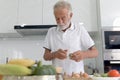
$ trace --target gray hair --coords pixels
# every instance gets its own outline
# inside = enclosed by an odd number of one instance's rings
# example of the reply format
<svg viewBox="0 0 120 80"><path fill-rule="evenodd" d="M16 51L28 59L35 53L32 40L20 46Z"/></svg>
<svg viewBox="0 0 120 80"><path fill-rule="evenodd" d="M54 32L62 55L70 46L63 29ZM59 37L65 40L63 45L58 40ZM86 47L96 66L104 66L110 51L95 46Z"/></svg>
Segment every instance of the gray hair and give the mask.
<svg viewBox="0 0 120 80"><path fill-rule="evenodd" d="M71 13L72 9L71 4L69 2L62 0L58 1L54 6L54 10L58 8L65 8L69 10Z"/></svg>

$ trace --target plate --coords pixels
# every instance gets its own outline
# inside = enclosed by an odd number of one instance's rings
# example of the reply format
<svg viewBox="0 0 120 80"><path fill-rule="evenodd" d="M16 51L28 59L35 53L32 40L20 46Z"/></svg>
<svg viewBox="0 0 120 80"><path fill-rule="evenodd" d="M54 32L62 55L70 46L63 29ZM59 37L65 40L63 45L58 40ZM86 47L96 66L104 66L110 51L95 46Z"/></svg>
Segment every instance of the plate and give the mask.
<svg viewBox="0 0 120 80"><path fill-rule="evenodd" d="M3 80L56 80L56 76L54 75L45 75L43 76L5 76L4 75Z"/></svg>
<svg viewBox="0 0 120 80"><path fill-rule="evenodd" d="M90 77L94 80L120 80L120 77Z"/></svg>

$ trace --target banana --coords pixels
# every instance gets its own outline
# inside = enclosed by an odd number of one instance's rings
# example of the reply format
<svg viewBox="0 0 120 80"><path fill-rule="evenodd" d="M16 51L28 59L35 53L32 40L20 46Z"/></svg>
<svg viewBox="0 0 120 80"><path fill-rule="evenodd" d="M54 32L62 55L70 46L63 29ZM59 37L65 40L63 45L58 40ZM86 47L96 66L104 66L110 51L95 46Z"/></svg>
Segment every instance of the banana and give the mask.
<svg viewBox="0 0 120 80"><path fill-rule="evenodd" d="M10 75L11 77L11 75L18 76L27 75L32 74L32 73L31 69L28 68L24 66L13 64L0 64L0 75L4 75L2 76L6 75Z"/></svg>
<svg viewBox="0 0 120 80"><path fill-rule="evenodd" d="M31 59L12 59L8 61L8 64L15 64L24 66L28 67L34 65L35 63L35 61Z"/></svg>

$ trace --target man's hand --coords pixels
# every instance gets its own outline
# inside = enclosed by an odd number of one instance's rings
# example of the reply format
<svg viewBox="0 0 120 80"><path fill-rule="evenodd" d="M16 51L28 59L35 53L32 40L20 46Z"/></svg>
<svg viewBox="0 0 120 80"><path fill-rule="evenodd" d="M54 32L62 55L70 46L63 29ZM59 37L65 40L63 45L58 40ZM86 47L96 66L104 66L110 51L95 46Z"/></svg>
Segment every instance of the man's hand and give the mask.
<svg viewBox="0 0 120 80"><path fill-rule="evenodd" d="M60 49L56 51L51 54L54 54L54 58L63 59L67 58L67 50L64 50Z"/></svg>
<svg viewBox="0 0 120 80"><path fill-rule="evenodd" d="M77 62L78 62L84 59L90 58L94 58L98 56L98 51L95 46L90 47L88 50L84 51L81 51L79 50L70 54L70 57L71 59L76 61Z"/></svg>
<svg viewBox="0 0 120 80"><path fill-rule="evenodd" d="M69 55L70 57L70 59L77 61L75 62L79 62L79 61L84 59L84 52L79 50L79 51L74 52Z"/></svg>

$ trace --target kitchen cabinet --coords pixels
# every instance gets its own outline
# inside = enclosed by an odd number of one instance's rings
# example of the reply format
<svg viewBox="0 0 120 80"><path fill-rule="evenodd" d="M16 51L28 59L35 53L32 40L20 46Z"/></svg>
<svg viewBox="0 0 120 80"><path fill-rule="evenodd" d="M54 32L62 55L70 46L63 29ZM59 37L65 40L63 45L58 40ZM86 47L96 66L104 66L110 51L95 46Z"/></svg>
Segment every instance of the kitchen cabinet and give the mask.
<svg viewBox="0 0 120 80"><path fill-rule="evenodd" d="M8 33L9 32L10 33L15 32L14 30L14 26L13 28L14 24L18 23L17 22L17 18L18 14L17 15L18 5L18 0L0 0L0 33Z"/></svg>
<svg viewBox="0 0 120 80"><path fill-rule="evenodd" d="M19 4L18 7L19 5L18 12L18 24L27 24L31 25L34 24L32 25L38 24L42 24L42 19L43 19L42 15L43 15L42 9L43 3L42 5L43 0L19 0Z"/></svg>
<svg viewBox="0 0 120 80"><path fill-rule="evenodd" d="M53 7L56 2L60 0L43 0L43 24L49 24L47 25L52 24L56 24L56 23L53 11Z"/></svg>
<svg viewBox="0 0 120 80"><path fill-rule="evenodd" d="M100 15L101 20L100 18L101 22L101 26L104 27L118 26L120 26L119 21L120 23L119 17L120 19L120 0L100 0L100 11L101 17ZM118 23L115 24L115 22L117 19L118 17Z"/></svg>
<svg viewBox="0 0 120 80"><path fill-rule="evenodd" d="M92 31L97 31L97 10L96 12L97 8L96 10L97 5L96 4L96 0L91 0L93 1L89 0L66 0L69 1L71 3L73 11L73 16L72 21L75 22L79 22L83 23L86 29L91 32Z"/></svg>
<svg viewBox="0 0 120 80"><path fill-rule="evenodd" d="M53 5L59 0L20 0L19 3L19 13L18 18L19 16L18 21L19 19L19 24L32 24L30 25L35 24L44 24L45 25L56 24L55 19L53 13Z"/></svg>
<svg viewBox="0 0 120 80"><path fill-rule="evenodd" d="M16 33L16 31L14 29L14 25L19 24L21 25L22 24L36 25L45 24L45 25L56 24L56 22L53 13L53 6L58 0L14 0L10 1L6 0L0 0L0 11L1 9L0 16L0 21L1 19L0 26L0 33ZM88 31L96 31L97 29L97 17L96 4L96 0L88 1L90 0L66 0L68 1L72 4L73 10L74 15L73 16L72 21L75 22L80 22L84 23L85 27Z"/></svg>

